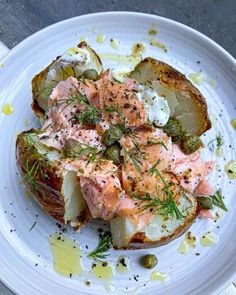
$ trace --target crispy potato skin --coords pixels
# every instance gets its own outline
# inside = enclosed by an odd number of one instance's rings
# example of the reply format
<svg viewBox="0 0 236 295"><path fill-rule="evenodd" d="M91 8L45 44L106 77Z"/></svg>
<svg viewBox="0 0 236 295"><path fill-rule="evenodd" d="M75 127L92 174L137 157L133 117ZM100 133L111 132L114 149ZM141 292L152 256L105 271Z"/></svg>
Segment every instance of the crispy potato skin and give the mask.
<svg viewBox="0 0 236 295"><path fill-rule="evenodd" d="M55 63L60 56L54 60L43 70L40 73L36 74L32 80L32 89L33 99L31 105L32 108L37 117L43 117L45 112L39 105L38 103L39 93L39 89L41 84L44 83L50 68L53 63Z"/></svg>
<svg viewBox="0 0 236 295"><path fill-rule="evenodd" d="M49 161L43 161L43 164L41 168L37 170L37 172L34 177L35 181L35 185L26 180L25 179L24 183L27 189L32 195L35 201L48 213L54 218L61 223L65 225L64 216L65 211L64 208L65 204L64 199L61 192L62 191L63 177L63 171L60 166L53 162L53 166ZM34 148L26 143L24 139L24 133L35 131L33 129L22 133L18 135L16 143L16 155L17 165L20 172L23 178L26 173L26 160L30 169L39 159L35 158L34 153L35 153ZM86 208L77 218L78 224L74 226L74 229L78 229L89 221L91 217L90 211Z"/></svg>
<svg viewBox="0 0 236 295"><path fill-rule="evenodd" d="M30 192L37 203L54 218L64 224L64 218L63 220L64 212L64 200L61 194L62 178L62 173L58 167L54 167L50 165L44 165L42 169L38 169L38 171L35 177L36 185L32 185L29 181L23 181L27 189ZM17 165L20 172L23 177L26 173L25 165L27 160L29 167L32 167L37 160L33 155L33 151L31 147L28 146L24 139L23 134L26 132L24 132L17 136L16 147L16 153Z"/></svg>
<svg viewBox="0 0 236 295"><path fill-rule="evenodd" d="M136 66L134 70L130 73L130 77L136 79L141 83L145 83L149 80L158 80L165 86L174 90L178 92L183 91L187 92L193 98L198 110L201 115L201 117L198 123L199 125L199 130L196 135L200 135L199 136L209 129L211 128L211 122L208 115L207 109L207 105L205 99L197 88L187 79L185 75L181 73L177 70L164 62L154 59L150 57L147 57L138 64ZM142 75L142 71L148 71L148 75Z"/></svg>

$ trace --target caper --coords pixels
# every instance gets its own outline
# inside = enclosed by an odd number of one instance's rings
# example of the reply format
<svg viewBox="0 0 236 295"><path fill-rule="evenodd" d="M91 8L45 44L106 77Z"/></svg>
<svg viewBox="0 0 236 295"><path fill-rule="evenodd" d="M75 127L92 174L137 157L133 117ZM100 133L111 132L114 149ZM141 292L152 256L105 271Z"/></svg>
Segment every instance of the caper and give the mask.
<svg viewBox="0 0 236 295"><path fill-rule="evenodd" d="M113 144L119 140L122 136L123 134L122 130L118 127L114 126L111 126L109 129L104 132L102 140L104 144L104 145L109 146Z"/></svg>
<svg viewBox="0 0 236 295"><path fill-rule="evenodd" d="M98 74L96 70L94 69L88 69L83 72L84 77L90 80L94 80L93 81L97 80L98 76Z"/></svg>
<svg viewBox="0 0 236 295"><path fill-rule="evenodd" d="M141 259L141 265L146 268L150 268L149 269L153 268L157 265L158 261L157 257L155 255L151 254L148 254L144 256Z"/></svg>
<svg viewBox="0 0 236 295"><path fill-rule="evenodd" d="M171 118L170 118L167 123L164 127L163 130L167 135L172 137L172 142L176 143L180 141L182 137L183 133L181 126L178 120Z"/></svg>
<svg viewBox="0 0 236 295"><path fill-rule="evenodd" d="M121 159L120 158L120 145L117 143L112 145L108 147L107 147L104 153L104 157L109 160L112 160L114 163L119 164Z"/></svg>
<svg viewBox="0 0 236 295"><path fill-rule="evenodd" d="M194 152L199 149L202 145L202 142L200 138L196 135L186 134L181 141L180 147L182 151L186 154L190 154Z"/></svg>
<svg viewBox="0 0 236 295"><path fill-rule="evenodd" d="M209 197L203 196L198 196L197 199L199 205L202 209L206 209L208 210L213 209L213 206L212 201Z"/></svg>

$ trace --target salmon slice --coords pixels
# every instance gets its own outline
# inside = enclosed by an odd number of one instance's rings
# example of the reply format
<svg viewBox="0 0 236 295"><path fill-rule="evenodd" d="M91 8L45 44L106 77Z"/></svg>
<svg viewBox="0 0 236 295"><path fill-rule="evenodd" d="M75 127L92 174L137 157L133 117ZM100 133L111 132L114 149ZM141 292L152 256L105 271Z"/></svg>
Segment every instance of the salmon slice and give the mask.
<svg viewBox="0 0 236 295"><path fill-rule="evenodd" d="M171 170L172 164L172 145L171 140L162 130L154 127L152 131L141 130L134 133L132 137L128 135L123 136L120 142L122 149L122 153L124 156L124 166L122 170L122 183L125 190L129 193L135 192L135 188L139 182L143 182L145 178L150 179L149 171L153 166L158 163L157 167L159 171L167 171Z"/></svg>
<svg viewBox="0 0 236 295"><path fill-rule="evenodd" d="M131 79L127 79L125 83L121 83L114 80L110 71L106 71L96 83L98 90L99 88L100 109L105 109L111 106L122 114L125 119L125 127L137 127L147 123L147 112L145 108L144 101L140 100L137 94L137 84L135 80ZM104 113L104 117L103 119L108 121L112 124L116 124L123 120L119 114L115 111L111 112Z"/></svg>
<svg viewBox="0 0 236 295"><path fill-rule="evenodd" d="M214 190L214 189L208 180L201 180L194 192L194 195L209 195L213 194Z"/></svg>
<svg viewBox="0 0 236 295"><path fill-rule="evenodd" d="M205 162L201 159L199 150L190 155L186 155L182 153L177 145L173 145L173 151L174 165L172 169L172 172L176 177L179 181L181 186L189 192L193 193L201 182L206 179L206 178L214 168L215 164L215 161L207 161Z"/></svg>

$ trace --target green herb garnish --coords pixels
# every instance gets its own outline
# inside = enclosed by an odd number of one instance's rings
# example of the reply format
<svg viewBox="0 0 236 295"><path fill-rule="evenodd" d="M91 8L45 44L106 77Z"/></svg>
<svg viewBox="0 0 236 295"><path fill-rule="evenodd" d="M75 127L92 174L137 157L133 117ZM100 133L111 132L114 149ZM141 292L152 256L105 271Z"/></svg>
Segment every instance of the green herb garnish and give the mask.
<svg viewBox="0 0 236 295"><path fill-rule="evenodd" d="M41 164L40 162L36 160L32 165L32 166L29 164L30 160L31 159L27 158L25 166L24 165L25 173L24 175L21 179L21 183L25 182L29 184L33 187L35 188L37 185L36 176L39 170L40 168L41 170Z"/></svg>
<svg viewBox="0 0 236 295"><path fill-rule="evenodd" d="M107 252L110 249L112 241L111 233L107 231L103 232L103 231L99 233L99 241L97 247L87 255L87 257L93 259L98 262L106 258L109 254L105 252Z"/></svg>
<svg viewBox="0 0 236 295"><path fill-rule="evenodd" d="M34 228L37 223L37 221L35 221L29 230L29 232Z"/></svg>
<svg viewBox="0 0 236 295"><path fill-rule="evenodd" d="M147 205L149 209L151 207L156 207L156 211L160 211L158 212L166 216L175 217L176 219L180 219L185 217L179 210L174 200L173 192L170 188L170 187L176 185L172 182L168 182L167 184L167 181L162 175L157 167L161 160L157 160L155 164L148 170L151 175L154 174L158 176L164 185L163 189L162 187L162 191L161 200L156 188L157 197L156 195L154 199L152 195L148 194L149 200L149 204L145 204L145 209Z"/></svg>
<svg viewBox="0 0 236 295"><path fill-rule="evenodd" d="M130 151L126 150L123 146L123 150L125 154L125 155L129 157L137 171L142 175L143 174L142 171L140 164L140 154L136 152L138 151L132 150L134 151Z"/></svg>
<svg viewBox="0 0 236 295"><path fill-rule="evenodd" d="M147 142L146 146L150 146L158 144L158 145L162 145L167 151L168 149L163 141L154 139L150 138L152 139L148 139Z"/></svg>
<svg viewBox="0 0 236 295"><path fill-rule="evenodd" d="M220 189L216 191L214 195L209 195L209 196L211 199L213 204L218 207L224 210L224 211L228 211L228 210L224 203L221 189Z"/></svg>
<svg viewBox="0 0 236 295"><path fill-rule="evenodd" d="M216 137L215 139L211 140L208 144L208 146L211 152L212 150L212 153L215 149L215 147L219 149L223 146L224 142L221 134L219 133ZM216 142L216 147L215 145Z"/></svg>

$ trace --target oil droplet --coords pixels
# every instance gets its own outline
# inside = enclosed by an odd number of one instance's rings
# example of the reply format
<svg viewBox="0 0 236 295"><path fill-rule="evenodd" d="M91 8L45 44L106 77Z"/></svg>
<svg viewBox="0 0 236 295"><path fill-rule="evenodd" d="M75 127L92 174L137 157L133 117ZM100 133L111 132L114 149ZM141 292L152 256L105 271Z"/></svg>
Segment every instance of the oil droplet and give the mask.
<svg viewBox="0 0 236 295"><path fill-rule="evenodd" d="M169 278L168 274L154 270L154 272L153 270L150 276L150 280L153 281L159 281L164 282L169 280Z"/></svg>
<svg viewBox="0 0 236 295"><path fill-rule="evenodd" d="M216 220L220 220L222 218L223 214L223 212L218 210L218 211L215 212L215 218Z"/></svg>
<svg viewBox="0 0 236 295"><path fill-rule="evenodd" d="M92 33L96 34L95 33L97 32L97 28L94 26L89 29Z"/></svg>
<svg viewBox="0 0 236 295"><path fill-rule="evenodd" d="M231 122L231 126L235 129L236 129L236 119L231 119L230 124Z"/></svg>
<svg viewBox="0 0 236 295"><path fill-rule="evenodd" d="M210 232L207 232L201 237L200 241L202 246L208 247L212 246L218 242L219 238L215 233L208 231Z"/></svg>
<svg viewBox="0 0 236 295"><path fill-rule="evenodd" d="M223 151L222 148L218 147L217 147L215 151L215 155L218 157L221 157L223 155Z"/></svg>
<svg viewBox="0 0 236 295"><path fill-rule="evenodd" d="M187 244L186 240L182 240L180 243L179 248L178 246L177 251L181 254L185 254L189 253L190 247L188 243Z"/></svg>
<svg viewBox="0 0 236 295"><path fill-rule="evenodd" d="M152 24L148 31L149 36L150 35L154 35L153 36L157 35L158 31L155 24Z"/></svg>
<svg viewBox="0 0 236 295"><path fill-rule="evenodd" d="M113 38L110 39L110 44L112 48L117 49L119 47L120 43L121 42L117 39Z"/></svg>
<svg viewBox="0 0 236 295"><path fill-rule="evenodd" d="M140 43L134 43L132 46L132 54L130 54L134 57L141 57L141 55L145 52L146 48L146 45L142 42L138 42Z"/></svg>
<svg viewBox="0 0 236 295"><path fill-rule="evenodd" d="M190 247L195 248L196 246L197 240L195 235L190 231L188 231L185 236L185 240L188 244Z"/></svg>
<svg viewBox="0 0 236 295"><path fill-rule="evenodd" d="M189 76L189 77L192 81L193 82L198 85L200 85L205 79L205 77L201 71L193 73L192 72Z"/></svg>
<svg viewBox="0 0 236 295"><path fill-rule="evenodd" d="M103 59L105 59L118 62L119 63L127 65L128 64L135 66L141 59L140 57L134 57L130 55L125 55L114 53L102 53L98 55Z"/></svg>
<svg viewBox="0 0 236 295"><path fill-rule="evenodd" d="M229 179L236 179L236 161L232 160L228 162L224 167L225 172L226 172Z"/></svg>
<svg viewBox="0 0 236 295"><path fill-rule="evenodd" d="M165 52L167 52L167 50L168 50L166 45L159 40L155 38L150 38L149 43L152 47L153 46L157 47L161 49Z"/></svg>
<svg viewBox="0 0 236 295"><path fill-rule="evenodd" d="M12 104L10 103L5 103L5 105L4 103L2 107L2 111L5 115L9 115L13 113L14 112L14 108Z"/></svg>
<svg viewBox="0 0 236 295"><path fill-rule="evenodd" d="M114 276L113 265L111 262L105 261L103 262L94 262L92 265L92 273L95 278L103 280L111 280L113 277Z"/></svg>
<svg viewBox="0 0 236 295"><path fill-rule="evenodd" d="M217 81L214 79L209 80L208 82L211 86L216 87L217 85Z"/></svg>
<svg viewBox="0 0 236 295"><path fill-rule="evenodd" d="M80 39L81 42L87 42L88 38L85 36L81 36Z"/></svg>
<svg viewBox="0 0 236 295"><path fill-rule="evenodd" d="M105 39L105 35L104 34L100 34L96 36L96 39L97 43L101 44L104 43Z"/></svg>
<svg viewBox="0 0 236 295"><path fill-rule="evenodd" d="M82 265L81 256L82 251L78 244L73 240L71 238L64 234L56 234L56 233L51 235L49 239L50 247L52 251L54 262L54 268L56 272L62 275L68 276L75 275L80 275L84 270Z"/></svg>
<svg viewBox="0 0 236 295"><path fill-rule="evenodd" d="M114 293L116 289L115 288L113 284L104 284L104 289L109 293Z"/></svg>
<svg viewBox="0 0 236 295"><path fill-rule="evenodd" d="M6 66L2 63L0 63L0 68Z"/></svg>
<svg viewBox="0 0 236 295"><path fill-rule="evenodd" d="M212 124L216 124L217 122L217 118L214 114L210 114L210 116L209 114L210 120Z"/></svg>
<svg viewBox="0 0 236 295"><path fill-rule="evenodd" d="M126 256L119 256L116 266L116 268L117 272L122 273L128 273L130 269L130 259Z"/></svg>

